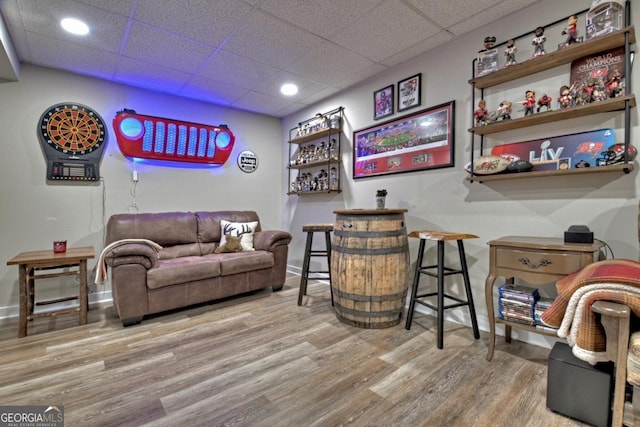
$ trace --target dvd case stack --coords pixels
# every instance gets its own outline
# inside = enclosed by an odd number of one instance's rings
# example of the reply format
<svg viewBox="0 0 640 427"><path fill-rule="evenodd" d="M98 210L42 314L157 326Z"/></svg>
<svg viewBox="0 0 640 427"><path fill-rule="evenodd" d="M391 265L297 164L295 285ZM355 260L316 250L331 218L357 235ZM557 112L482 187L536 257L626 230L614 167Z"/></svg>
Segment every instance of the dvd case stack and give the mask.
<svg viewBox="0 0 640 427"><path fill-rule="evenodd" d="M537 325L542 325L541 318L542 314L547 310L554 300L550 298L540 297L537 301L535 306L534 315L535 320Z"/></svg>
<svg viewBox="0 0 640 427"><path fill-rule="evenodd" d="M498 314L500 319L532 326L536 326L535 313L535 306L540 297L538 289L525 286L510 284L505 284L499 287Z"/></svg>

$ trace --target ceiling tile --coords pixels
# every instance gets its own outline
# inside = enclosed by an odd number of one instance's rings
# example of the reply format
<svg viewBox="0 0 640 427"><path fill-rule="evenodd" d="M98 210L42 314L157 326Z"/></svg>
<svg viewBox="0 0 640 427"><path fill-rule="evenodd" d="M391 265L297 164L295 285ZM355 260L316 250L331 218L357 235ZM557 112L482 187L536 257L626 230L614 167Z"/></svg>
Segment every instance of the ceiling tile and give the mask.
<svg viewBox="0 0 640 427"><path fill-rule="evenodd" d="M299 27L328 39L332 39L333 35L349 26L378 5L382 0L322 0L322 3L297 0L266 0L260 4L260 9Z"/></svg>
<svg viewBox="0 0 640 427"><path fill-rule="evenodd" d="M450 27L449 30L457 36L474 30L489 24L494 21L526 7L536 2L529 0L509 0L500 3L500 4L489 8L477 14L470 17L464 21ZM532 24L531 31L533 31L538 24ZM482 41L480 39L479 44L480 49L482 46Z"/></svg>
<svg viewBox="0 0 640 427"><path fill-rule="evenodd" d="M353 73L371 66L374 62L328 41L324 41L318 45L310 48L306 55L299 58L287 66L282 67L287 71L305 76L309 79L325 84L330 85L346 78Z"/></svg>
<svg viewBox="0 0 640 427"><path fill-rule="evenodd" d="M31 51L35 53L34 58L30 63L47 67L53 63L59 64L57 68L103 79L109 80L113 75L118 58L116 54L108 52L97 52L94 50L87 50L83 47L77 44L64 42L46 37L42 35L32 33L28 33L27 38L27 42L31 47Z"/></svg>
<svg viewBox="0 0 640 427"><path fill-rule="evenodd" d="M103 0L78 0L78 2L82 3L101 9L121 15L127 17L129 16L131 11L134 6L139 1L135 0L111 0L107 1Z"/></svg>
<svg viewBox="0 0 640 427"><path fill-rule="evenodd" d="M140 24L134 24L131 28L123 54L128 57L178 70L192 73L199 69L213 52L213 48L192 41L158 29Z"/></svg>
<svg viewBox="0 0 640 427"><path fill-rule="evenodd" d="M211 46L218 46L233 32L238 28L243 26L254 8L239 0L197 0L180 1L172 0L139 0L135 15L135 19L167 30L174 33L196 40Z"/></svg>
<svg viewBox="0 0 640 427"><path fill-rule="evenodd" d="M231 103L249 92L248 89L217 81L200 76L195 76L181 89L180 94L191 98L199 99L223 105L230 105Z"/></svg>
<svg viewBox="0 0 640 427"><path fill-rule="evenodd" d="M137 60L125 57L121 57L118 63L114 77L114 81L128 84L162 92L179 92L182 87L188 82L191 75L187 73Z"/></svg>
<svg viewBox="0 0 640 427"><path fill-rule="evenodd" d="M18 2L18 6L25 31L35 33L64 42L71 42L98 50L117 53L120 48L122 37L127 27L127 21L124 17L99 9L91 7L85 4L69 0L30 0ZM84 21L90 26L90 33L85 36L74 36L61 29L60 20L66 17L73 17ZM32 52L33 56L37 52Z"/></svg>
<svg viewBox="0 0 640 427"><path fill-rule="evenodd" d="M402 51L380 61L384 65L391 67L423 54L426 52L454 39L454 36L450 33L446 31L442 31Z"/></svg>
<svg viewBox="0 0 640 427"><path fill-rule="evenodd" d="M285 100L280 97L277 97L254 91L250 91L242 96L231 104L234 107L241 109L255 112L270 115L275 115L279 111L290 105L290 101Z"/></svg>
<svg viewBox="0 0 640 427"><path fill-rule="evenodd" d="M214 56L199 73L203 77L220 82L250 89L255 89L280 71L276 68L262 63L257 62L245 57L221 50L217 52Z"/></svg>
<svg viewBox="0 0 640 427"><path fill-rule="evenodd" d="M242 56L250 57L257 61L277 67L282 67L286 66L298 58L306 55L308 50L322 42L321 38L311 34L266 14L261 12L253 15L243 27L236 32L232 36L224 45L224 49Z"/></svg>
<svg viewBox="0 0 640 427"><path fill-rule="evenodd" d="M374 61L379 61L389 56L389 52L395 52L406 49L424 39L430 34L435 34L440 31L440 28L417 14L410 8L398 0L391 0L383 3L378 7L362 17L332 39L337 43Z"/></svg>
<svg viewBox="0 0 640 427"><path fill-rule="evenodd" d="M480 13L497 4L503 3L503 0L476 0L464 2L465 3L451 1L433 0L403 0L407 3L412 5L423 14L436 23L445 28L465 20Z"/></svg>

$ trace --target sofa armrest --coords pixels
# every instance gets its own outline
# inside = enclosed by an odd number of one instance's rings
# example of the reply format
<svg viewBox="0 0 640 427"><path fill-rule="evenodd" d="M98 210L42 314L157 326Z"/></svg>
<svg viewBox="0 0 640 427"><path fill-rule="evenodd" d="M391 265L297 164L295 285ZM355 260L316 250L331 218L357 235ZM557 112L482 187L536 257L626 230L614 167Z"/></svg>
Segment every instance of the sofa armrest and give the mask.
<svg viewBox="0 0 640 427"><path fill-rule="evenodd" d="M262 230L254 234L254 248L257 250L261 250L272 251L276 247L282 245L288 245L292 238L291 234L287 232L279 230Z"/></svg>
<svg viewBox="0 0 640 427"><path fill-rule="evenodd" d="M128 264L143 264L147 269L152 267L158 259L158 252L153 248L147 245L138 243L130 243L118 246L112 249L106 254L105 259L106 263L112 268L119 265Z"/></svg>

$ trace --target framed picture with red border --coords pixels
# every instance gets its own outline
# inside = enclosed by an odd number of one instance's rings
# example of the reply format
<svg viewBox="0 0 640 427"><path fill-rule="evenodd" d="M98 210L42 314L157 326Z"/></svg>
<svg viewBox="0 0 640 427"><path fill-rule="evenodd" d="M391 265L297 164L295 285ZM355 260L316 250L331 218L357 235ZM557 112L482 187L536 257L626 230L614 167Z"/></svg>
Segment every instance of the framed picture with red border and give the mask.
<svg viewBox="0 0 640 427"><path fill-rule="evenodd" d="M432 107L367 128L353 132L353 179L399 173L450 167L454 167L454 129L455 101L452 101Z"/></svg>

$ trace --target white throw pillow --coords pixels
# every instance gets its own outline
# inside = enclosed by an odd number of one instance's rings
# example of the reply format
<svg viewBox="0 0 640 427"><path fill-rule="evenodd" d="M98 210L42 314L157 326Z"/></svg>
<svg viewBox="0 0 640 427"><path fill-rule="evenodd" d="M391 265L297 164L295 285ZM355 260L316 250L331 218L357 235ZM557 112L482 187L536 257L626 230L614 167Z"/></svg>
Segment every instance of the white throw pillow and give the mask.
<svg viewBox="0 0 640 427"><path fill-rule="evenodd" d="M241 237L242 251L255 251L253 244L255 228L256 229L259 221L236 223L224 220L220 221L222 233L220 244L222 247L226 242L226 235Z"/></svg>

